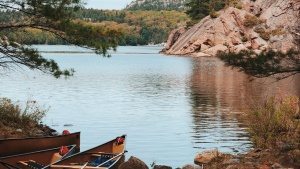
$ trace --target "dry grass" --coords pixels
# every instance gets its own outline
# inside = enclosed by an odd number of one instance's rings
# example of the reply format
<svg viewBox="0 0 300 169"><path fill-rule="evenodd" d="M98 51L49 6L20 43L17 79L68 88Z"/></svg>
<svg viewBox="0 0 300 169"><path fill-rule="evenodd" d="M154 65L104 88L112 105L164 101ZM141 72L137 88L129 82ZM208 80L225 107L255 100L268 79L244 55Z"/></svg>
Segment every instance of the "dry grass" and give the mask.
<svg viewBox="0 0 300 169"><path fill-rule="evenodd" d="M250 28L255 26L266 22L266 20L263 20L255 16L246 14L245 17L244 22L243 20L243 25L247 27L251 27Z"/></svg>
<svg viewBox="0 0 300 169"><path fill-rule="evenodd" d="M252 110L249 114L249 131L252 136L252 138L257 147L275 149L283 151L287 150L291 150L299 148L300 144L300 120L298 119L299 115L299 98L296 96L289 96L278 94L280 95L270 97L264 103L260 104L254 108Z"/></svg>
<svg viewBox="0 0 300 169"><path fill-rule="evenodd" d="M36 102L37 101L27 101L26 105L23 107L26 107L22 110L20 105L18 104L20 103L13 103L10 99L4 98L0 98L0 138L12 138L25 137L34 136L36 131L39 130L44 131L50 129L41 124L41 120L45 115L47 111L40 108ZM22 130L20 131L16 130L18 129Z"/></svg>

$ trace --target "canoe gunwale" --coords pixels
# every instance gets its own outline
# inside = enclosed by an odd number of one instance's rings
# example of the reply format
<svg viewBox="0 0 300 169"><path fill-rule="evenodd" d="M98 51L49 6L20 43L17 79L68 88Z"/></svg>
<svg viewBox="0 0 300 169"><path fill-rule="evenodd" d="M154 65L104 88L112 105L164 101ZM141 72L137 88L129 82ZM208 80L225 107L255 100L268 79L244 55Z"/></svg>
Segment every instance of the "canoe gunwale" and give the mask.
<svg viewBox="0 0 300 169"><path fill-rule="evenodd" d="M54 169L57 168L70 169L74 168L79 168L84 167L84 169L110 169L110 168L115 166L125 154L127 152L126 147L127 139L127 135L125 134L122 135L118 137L123 137L125 140L122 150L118 153L97 152L92 151L92 150L113 142L114 145L115 139L113 139L95 147L89 149L82 152L76 153L66 158L65 159L52 164L51 166L49 167ZM109 155L113 155L115 154L117 156L111 157L113 158L108 160L110 161L115 158L117 158L117 159L112 161L115 161L107 167L99 166L83 166L87 163L85 163L81 165L72 165L61 163L63 164L59 163L62 162L65 160L72 159L73 157L76 158L76 156L82 156L90 154L90 155L95 154L101 154L101 153ZM99 165L103 165L102 163Z"/></svg>
<svg viewBox="0 0 300 169"><path fill-rule="evenodd" d="M57 151L58 154L60 147L56 147L54 148L53 148L42 150L31 152L19 154L9 156L1 157L0 158L0 167L1 165L1 164L7 168L8 169L10 169L10 167L17 169L22 169L23 167L21 168L10 163L6 162L6 160L13 161L16 163L26 162L22 160L18 160L16 159L15 161L12 159L24 156L24 158L29 159L25 161L30 161L30 160L35 161L39 162L39 159L33 158L35 159L30 159L30 154L31 155L33 155L40 154L49 152ZM48 164L43 167L42 168L42 169L46 169L47 168L54 163L64 159L65 158L71 155L74 153L76 146L76 144L72 144L74 145L69 145L67 146L69 151L58 159L57 161L52 162ZM25 157L28 156L29 156L29 157ZM53 154L54 156L54 153ZM10 166L7 166L8 165Z"/></svg>
<svg viewBox="0 0 300 169"><path fill-rule="evenodd" d="M60 148L58 147L54 147L56 148L53 148L42 150L31 152L24 153L13 155L2 157L0 157L0 161L4 159L16 157L21 156L28 155L32 154L45 152L55 150ZM76 146L76 144L72 144L74 145L69 145L66 147L71 147L68 152L63 156L62 157L66 156L65 155L69 155L72 150L74 150L74 149Z"/></svg>
<svg viewBox="0 0 300 169"><path fill-rule="evenodd" d="M0 158L1 158L18 154L20 154L42 150L59 147L59 146L76 144L75 152L80 152L80 132L74 132L76 133L71 133L67 135L48 136L38 137L17 138L1 139L0 140Z"/></svg>
<svg viewBox="0 0 300 169"><path fill-rule="evenodd" d="M68 135L63 135L49 136L36 137L32 137L20 138L12 138L4 139L0 139L0 143L2 141L8 141L17 140L21 140L36 139L48 138L59 137L65 137L71 135L76 135L82 133L80 132L73 132L75 133L71 133Z"/></svg>

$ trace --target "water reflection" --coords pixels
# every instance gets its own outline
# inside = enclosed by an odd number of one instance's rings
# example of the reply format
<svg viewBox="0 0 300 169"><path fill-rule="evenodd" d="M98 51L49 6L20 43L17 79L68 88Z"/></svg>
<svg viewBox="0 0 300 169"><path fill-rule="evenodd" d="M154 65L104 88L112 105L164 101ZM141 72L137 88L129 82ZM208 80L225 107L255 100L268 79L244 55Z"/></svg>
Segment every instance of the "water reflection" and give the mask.
<svg viewBox="0 0 300 169"><path fill-rule="evenodd" d="M127 146L128 153L127 158L132 155L140 158L148 165L154 162L169 165L173 167L180 167L188 163L193 163L193 159L196 153L202 150L217 148L221 151L232 152L237 151L241 153L251 146L243 123L237 119L252 100L257 100L272 92L278 86L288 86L288 90L300 94L299 84L300 80L299 76L276 83L269 79L256 80L250 83L248 77L241 73L224 66L217 58L191 58L159 55L157 48L147 47L123 47L118 49L121 53L113 54L112 58L102 58L93 54L47 54L44 55L57 61L62 68L68 68L73 67L76 71L75 77L67 79L57 79L30 71L23 74L13 73L8 76L1 76L0 85L0 97L6 97L23 102L29 98L36 99L42 105L51 106L44 122L58 131L66 129L65 124L74 124L66 128L71 132L82 131L81 149L85 150L125 132L129 139ZM56 49L65 50L66 46L59 47L44 46L45 50ZM149 54L127 54L133 51L141 52Z"/></svg>
<svg viewBox="0 0 300 169"><path fill-rule="evenodd" d="M247 133L245 124L239 121L237 117L243 113L254 100L263 100L269 95L275 95L274 91L279 88L287 87L288 88L282 89L288 93L299 94L299 76L287 79L276 83L273 78L258 79L251 82L248 76L242 73L225 66L217 58L192 58L192 71L189 82L190 90L191 115L193 118L193 124L191 127L193 131L192 135L195 148L202 149L210 149L219 148L219 150L229 152L238 152L240 153L245 151L252 145L249 141L249 137ZM239 150L235 149L239 146Z"/></svg>

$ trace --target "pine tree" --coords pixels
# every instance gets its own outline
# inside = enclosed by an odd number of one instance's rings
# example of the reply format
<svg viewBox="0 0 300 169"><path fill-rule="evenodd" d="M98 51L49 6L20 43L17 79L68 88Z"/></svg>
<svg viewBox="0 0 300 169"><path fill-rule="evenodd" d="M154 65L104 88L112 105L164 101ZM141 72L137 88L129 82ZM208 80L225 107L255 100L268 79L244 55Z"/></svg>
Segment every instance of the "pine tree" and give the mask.
<svg viewBox="0 0 300 169"><path fill-rule="evenodd" d="M66 70L62 71L54 60L48 60L41 56L37 50L23 45L18 41L7 38L7 34L17 34L25 37L29 35L25 32L29 28L39 30L52 34L66 43L88 48L94 50L97 54L101 54L108 57L107 50L111 48L115 50L119 41L124 37L122 31L106 28L97 27L85 24L82 22L74 20L74 13L83 7L82 0L8 0L6 1L0 1L0 9L2 12L0 18L0 67L4 69L10 69L17 66L24 65L32 69L37 69L43 72L51 74L57 77L64 75L68 76L73 74L73 70ZM20 17L16 19L12 19L12 12Z"/></svg>

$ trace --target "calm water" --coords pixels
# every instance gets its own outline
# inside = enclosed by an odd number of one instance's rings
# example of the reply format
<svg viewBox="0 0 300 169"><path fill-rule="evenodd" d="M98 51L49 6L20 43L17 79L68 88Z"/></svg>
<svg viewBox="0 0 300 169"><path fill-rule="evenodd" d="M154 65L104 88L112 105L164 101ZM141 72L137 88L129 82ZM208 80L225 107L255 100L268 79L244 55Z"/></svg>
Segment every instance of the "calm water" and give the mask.
<svg viewBox="0 0 300 169"><path fill-rule="evenodd" d="M43 53L45 57L55 59L62 68L74 68L76 72L75 76L67 79L57 79L39 72L26 70L7 72L7 75L1 75L0 88L0 97L7 97L24 103L27 99L33 99L46 108L50 107L46 117L43 122L60 132L65 129L72 132L81 131L81 150L85 150L114 138L119 135L128 134L127 157L135 156L145 161L148 166L153 162L174 167L180 167L188 163L192 163L197 152L209 149L217 149L223 152L242 153L250 149L251 145L243 124L237 120L245 106L250 103L251 99L259 99L275 90L277 86L286 86L285 90L300 95L299 82L299 76L279 83L271 83L269 79L256 80L250 83L247 76L223 66L221 62L214 58L192 58L172 56L157 54L161 47L119 47L117 52L112 52L112 58L106 58L90 53L69 54ZM38 46L43 51L53 50L58 51L85 51L74 47L58 46ZM65 124L72 124L66 127Z"/></svg>

